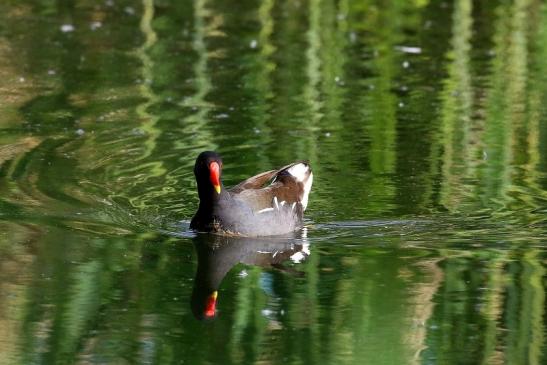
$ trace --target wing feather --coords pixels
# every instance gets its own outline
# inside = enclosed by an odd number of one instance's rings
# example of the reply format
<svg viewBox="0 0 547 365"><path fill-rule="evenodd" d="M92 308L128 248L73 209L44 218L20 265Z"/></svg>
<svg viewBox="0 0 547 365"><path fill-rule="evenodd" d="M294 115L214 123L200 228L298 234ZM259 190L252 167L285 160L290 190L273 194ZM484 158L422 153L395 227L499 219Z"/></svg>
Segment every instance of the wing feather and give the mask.
<svg viewBox="0 0 547 365"><path fill-rule="evenodd" d="M292 204L298 202L303 198L304 186L296 177L292 175L290 169L294 166L303 163L307 165L307 161L297 161L278 169L265 172L246 179L229 190L232 197L245 203L254 211L266 211L273 207L275 198L281 205L281 202Z"/></svg>
<svg viewBox="0 0 547 365"><path fill-rule="evenodd" d="M251 189L259 189L263 188L265 184L269 182L275 177L279 170L270 170L251 177L241 182L228 190L231 192L237 194L244 190Z"/></svg>

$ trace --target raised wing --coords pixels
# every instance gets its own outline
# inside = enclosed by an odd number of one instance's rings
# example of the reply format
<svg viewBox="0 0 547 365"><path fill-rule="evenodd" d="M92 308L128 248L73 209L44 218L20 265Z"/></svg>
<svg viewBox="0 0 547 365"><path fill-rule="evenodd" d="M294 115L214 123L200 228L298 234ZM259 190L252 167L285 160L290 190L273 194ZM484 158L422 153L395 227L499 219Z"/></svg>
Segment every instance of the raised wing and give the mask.
<svg viewBox="0 0 547 365"><path fill-rule="evenodd" d="M251 189L259 189L263 188L265 184L269 182L275 177L279 170L271 170L251 177L241 182L228 190L231 192L237 194L244 190Z"/></svg>
<svg viewBox="0 0 547 365"><path fill-rule="evenodd" d="M252 177L240 183L230 190L230 194L236 199L242 202L248 206L255 212L267 212L274 209L279 209L286 204L294 209L293 203L301 204L302 210L305 210L313 178L309 164L304 161L290 164L276 170L268 171Z"/></svg>

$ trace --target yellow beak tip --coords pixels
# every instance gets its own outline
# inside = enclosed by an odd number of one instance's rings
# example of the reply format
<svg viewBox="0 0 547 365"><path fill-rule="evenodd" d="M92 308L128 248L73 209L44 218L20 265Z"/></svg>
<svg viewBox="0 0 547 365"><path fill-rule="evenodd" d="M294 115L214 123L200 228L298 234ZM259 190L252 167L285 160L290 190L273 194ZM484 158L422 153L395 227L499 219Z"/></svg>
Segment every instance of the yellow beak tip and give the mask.
<svg viewBox="0 0 547 365"><path fill-rule="evenodd" d="M216 192L219 194L220 194L221 190L221 189L220 185L215 185L214 187Z"/></svg>

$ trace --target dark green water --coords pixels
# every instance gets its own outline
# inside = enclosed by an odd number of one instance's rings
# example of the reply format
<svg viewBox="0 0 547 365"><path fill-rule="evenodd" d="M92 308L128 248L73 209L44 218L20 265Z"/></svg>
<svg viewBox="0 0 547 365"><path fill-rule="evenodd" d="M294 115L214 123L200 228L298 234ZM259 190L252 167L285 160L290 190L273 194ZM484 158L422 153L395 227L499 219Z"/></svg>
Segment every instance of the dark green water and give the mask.
<svg viewBox="0 0 547 365"><path fill-rule="evenodd" d="M373 1L323 0L296 1L42 0L5 0L0 3L0 364L546 364L547 357L545 288L547 284L547 6L540 0ZM304 231L292 239L242 240L197 236L187 229L197 203L192 167L198 152L211 148L223 154L226 186L255 173L299 159L310 159L315 177ZM206 322L195 319L189 304L199 260L201 277L226 275L220 285L216 320Z"/></svg>

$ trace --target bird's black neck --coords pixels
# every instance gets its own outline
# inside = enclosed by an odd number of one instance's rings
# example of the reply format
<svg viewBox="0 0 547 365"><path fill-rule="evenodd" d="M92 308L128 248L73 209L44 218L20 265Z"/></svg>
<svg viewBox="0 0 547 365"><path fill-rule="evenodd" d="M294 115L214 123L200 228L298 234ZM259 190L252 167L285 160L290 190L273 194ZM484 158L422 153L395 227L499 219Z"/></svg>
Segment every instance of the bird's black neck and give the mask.
<svg viewBox="0 0 547 365"><path fill-rule="evenodd" d="M198 194L200 202L199 205L199 209L202 210L202 209L211 211L216 204L221 200L225 193L224 188L221 184L221 193L219 194L215 191L213 187L209 185L202 186L198 185Z"/></svg>

